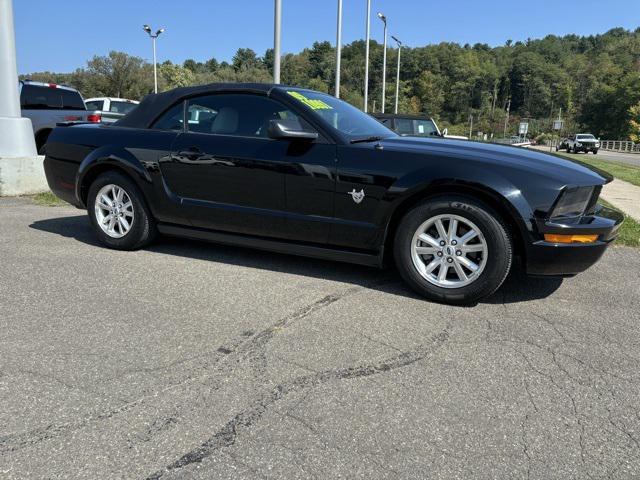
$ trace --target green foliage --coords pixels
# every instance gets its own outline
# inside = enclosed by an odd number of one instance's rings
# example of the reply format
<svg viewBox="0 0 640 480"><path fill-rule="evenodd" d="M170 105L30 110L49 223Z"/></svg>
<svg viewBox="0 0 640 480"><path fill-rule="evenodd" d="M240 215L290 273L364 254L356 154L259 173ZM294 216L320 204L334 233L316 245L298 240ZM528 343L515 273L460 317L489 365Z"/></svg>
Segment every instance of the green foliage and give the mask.
<svg viewBox="0 0 640 480"><path fill-rule="evenodd" d="M640 30L632 31L616 28L604 34L588 36L567 35L562 37L551 35L541 39L522 42L506 41L504 46L492 48L485 44L465 45L446 43L403 49L400 82L399 112L429 114L453 133L469 134L469 116L474 118L474 130L498 136L503 134L507 102L511 101L507 135L515 134L520 119L530 118L530 134L535 135L551 132L551 120L561 107L567 131L588 131L602 138L615 139L638 138L640 119ZM71 84L80 89L85 97L98 95L121 96L138 99L153 89L152 67L145 61L121 52L111 52L106 56L92 58L86 68L67 74L44 72L28 75L32 79ZM269 48L261 58L250 48L239 48L230 64L212 58L203 62L188 58L181 66L166 62L160 66L160 90L182 85L216 82L271 82L273 70L273 50ZM289 53L282 56L281 79L283 83L311 88L333 94L335 75L335 49L330 42L317 42L297 54ZM342 48L341 98L363 108L364 57L365 42L359 39ZM383 48L377 41L370 41L369 111L380 110ZM397 49L389 47L387 54L387 75L386 108L390 112L394 107Z"/></svg>
<svg viewBox="0 0 640 480"><path fill-rule="evenodd" d="M159 66L159 74L163 81L162 86L167 89L188 86L194 84L196 75L191 69L170 63L164 63Z"/></svg>
<svg viewBox="0 0 640 480"><path fill-rule="evenodd" d="M610 174L615 177L628 182L636 186L640 186L640 168L635 166L614 162L602 160L596 157L591 157L586 154L569 154L561 152L558 152L561 156L594 166Z"/></svg>
<svg viewBox="0 0 640 480"><path fill-rule="evenodd" d="M599 202L609 207L619 211L625 216L624 221L619 230L617 239L615 241L614 245L623 245L631 247L640 247L640 224L632 218L609 203L601 199Z"/></svg>
<svg viewBox="0 0 640 480"><path fill-rule="evenodd" d="M33 202L37 205L54 207L61 206L69 206L69 204L56 196L52 192L49 191L36 194L32 197Z"/></svg>

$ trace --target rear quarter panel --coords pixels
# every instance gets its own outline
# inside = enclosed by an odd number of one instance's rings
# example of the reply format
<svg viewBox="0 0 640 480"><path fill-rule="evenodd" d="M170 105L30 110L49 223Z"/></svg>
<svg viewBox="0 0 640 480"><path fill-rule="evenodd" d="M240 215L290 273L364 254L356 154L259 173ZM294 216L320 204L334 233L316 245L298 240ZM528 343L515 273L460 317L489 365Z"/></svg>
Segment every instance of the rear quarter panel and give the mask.
<svg viewBox="0 0 640 480"><path fill-rule="evenodd" d="M78 207L84 208L89 187L94 178L106 169L116 169L130 176L143 192L154 214L162 212L162 202L151 201L164 191L158 167L160 158L169 154L171 146L178 133L161 131L98 125L79 125L55 128L51 134L47 145L45 161L45 170L50 187L55 194Z"/></svg>

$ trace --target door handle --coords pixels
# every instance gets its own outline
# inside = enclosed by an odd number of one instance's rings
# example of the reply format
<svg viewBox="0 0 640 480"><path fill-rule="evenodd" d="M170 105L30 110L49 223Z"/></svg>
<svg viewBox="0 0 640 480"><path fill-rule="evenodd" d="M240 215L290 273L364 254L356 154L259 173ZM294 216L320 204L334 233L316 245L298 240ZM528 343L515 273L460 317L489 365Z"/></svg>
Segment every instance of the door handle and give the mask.
<svg viewBox="0 0 640 480"><path fill-rule="evenodd" d="M177 155L182 158L186 158L190 160L196 160L202 157L205 154L197 147L191 147L187 149L182 151L179 151Z"/></svg>

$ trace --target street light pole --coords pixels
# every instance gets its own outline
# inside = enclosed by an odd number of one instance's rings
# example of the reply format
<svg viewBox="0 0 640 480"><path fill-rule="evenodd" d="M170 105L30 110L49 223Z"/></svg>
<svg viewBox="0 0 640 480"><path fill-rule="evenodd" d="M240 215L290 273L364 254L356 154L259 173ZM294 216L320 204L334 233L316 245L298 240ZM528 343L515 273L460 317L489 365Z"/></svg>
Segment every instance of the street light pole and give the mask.
<svg viewBox="0 0 640 480"><path fill-rule="evenodd" d="M398 48L397 70L396 75L396 83L395 102L394 113L396 114L398 113L399 93L400 72L401 58L401 53L402 43L397 37L391 36L394 41L396 41Z"/></svg>
<svg viewBox="0 0 640 480"><path fill-rule="evenodd" d="M157 76L157 64L156 45L156 41L157 37L153 36L152 38L153 52L153 60L154 82L154 93L157 93L158 89Z"/></svg>
<svg viewBox="0 0 640 480"><path fill-rule="evenodd" d="M157 70L156 45L156 41L159 35L163 33L165 29L163 28L158 29L154 35L150 26L145 24L143 27L144 31L149 35L152 40L153 52L153 59L154 81L154 93L158 93Z"/></svg>
<svg viewBox="0 0 640 480"><path fill-rule="evenodd" d="M385 100L386 78L386 64L387 42L387 20L386 16L379 12L377 15L384 24L384 30L383 53L383 60L382 97L381 113L385 113Z"/></svg>
<svg viewBox="0 0 640 480"><path fill-rule="evenodd" d="M366 27L365 57L364 97L364 107L363 109L365 113L368 111L368 93L369 71L369 53L370 31L371 0L367 0Z"/></svg>
<svg viewBox="0 0 640 480"><path fill-rule="evenodd" d="M340 80L341 58L341 40L342 18L342 0L338 0L337 25L336 55L336 66L335 89L335 97L339 99L340 93Z"/></svg>
<svg viewBox="0 0 640 480"><path fill-rule="evenodd" d="M275 0L274 23L274 57L273 76L273 80L275 84L280 84L280 73L281 51L281 0Z"/></svg>
<svg viewBox="0 0 640 480"><path fill-rule="evenodd" d="M506 134L509 118L510 109L511 99L509 99L508 102L506 112L505 124L504 127L503 138L506 138Z"/></svg>

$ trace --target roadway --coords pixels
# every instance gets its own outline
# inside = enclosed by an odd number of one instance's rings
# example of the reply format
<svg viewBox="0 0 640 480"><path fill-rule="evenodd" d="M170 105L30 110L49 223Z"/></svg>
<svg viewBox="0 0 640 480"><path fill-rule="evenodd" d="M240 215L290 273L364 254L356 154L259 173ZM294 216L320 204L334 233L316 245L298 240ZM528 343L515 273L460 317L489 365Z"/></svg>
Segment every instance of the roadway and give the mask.
<svg viewBox="0 0 640 480"><path fill-rule="evenodd" d="M640 153L615 152L611 151L599 150L598 154L594 155L591 153L586 154L582 153L578 155L588 155L589 157L593 156L599 159L640 167ZM530 148L532 148L543 151L550 152L549 147L545 146L535 146ZM565 151L561 151L561 153L566 153ZM555 152L555 148L551 151Z"/></svg>
<svg viewBox="0 0 640 480"><path fill-rule="evenodd" d="M81 478L224 478L434 478L640 478L640 285L635 279L640 267L638 250L614 246L593 269L572 279L526 279L516 272L494 296L471 308L452 307L426 302L408 290L394 272L181 240L163 240L137 253L108 250L97 245L85 213L70 207L40 207L25 199L0 199L0 479Z"/></svg>

